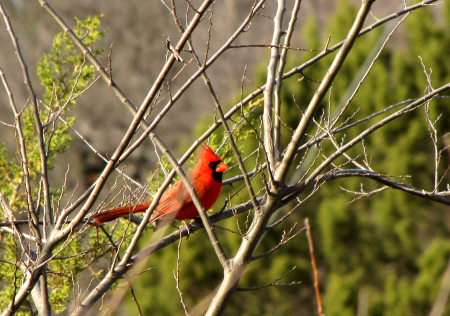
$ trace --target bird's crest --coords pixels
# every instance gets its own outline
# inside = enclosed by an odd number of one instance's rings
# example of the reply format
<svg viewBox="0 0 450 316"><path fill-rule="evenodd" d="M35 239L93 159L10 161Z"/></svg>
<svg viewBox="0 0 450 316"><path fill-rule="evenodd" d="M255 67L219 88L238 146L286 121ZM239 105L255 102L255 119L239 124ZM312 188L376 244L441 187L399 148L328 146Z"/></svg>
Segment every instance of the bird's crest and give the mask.
<svg viewBox="0 0 450 316"><path fill-rule="evenodd" d="M203 161L212 162L221 160L208 145L202 144L201 143L200 160Z"/></svg>

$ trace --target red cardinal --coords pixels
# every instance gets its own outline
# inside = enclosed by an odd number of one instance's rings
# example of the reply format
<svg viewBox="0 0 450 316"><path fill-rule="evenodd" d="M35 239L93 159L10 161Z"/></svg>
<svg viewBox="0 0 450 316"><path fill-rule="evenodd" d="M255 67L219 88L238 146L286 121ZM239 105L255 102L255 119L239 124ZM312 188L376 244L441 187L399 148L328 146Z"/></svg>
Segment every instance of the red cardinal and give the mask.
<svg viewBox="0 0 450 316"><path fill-rule="evenodd" d="M207 145L202 145L199 161L195 168L189 176L189 178L203 205L206 211L212 207L219 195L222 185L222 173L229 169L214 152ZM180 220L192 219L200 215L182 181L180 180L164 193L152 215L149 223L157 221L157 227L171 222L175 219ZM98 225L115 219L121 217L129 217L130 214L146 212L152 201L148 201L141 204L116 208L98 213L90 217L95 221L94 225Z"/></svg>

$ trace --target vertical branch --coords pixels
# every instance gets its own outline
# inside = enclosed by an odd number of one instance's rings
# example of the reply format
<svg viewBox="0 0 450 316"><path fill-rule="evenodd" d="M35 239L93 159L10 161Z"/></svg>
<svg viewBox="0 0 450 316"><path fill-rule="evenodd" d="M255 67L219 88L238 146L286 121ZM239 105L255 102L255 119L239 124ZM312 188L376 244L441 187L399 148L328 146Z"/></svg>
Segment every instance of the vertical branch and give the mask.
<svg viewBox="0 0 450 316"><path fill-rule="evenodd" d="M31 291L31 296L36 307L39 315L46 315L51 316L51 311L47 291L42 288L47 286L46 274L42 274L40 280L36 284ZM26 253L22 257L20 268L23 274L28 275L31 267L33 265L34 261L37 257L36 252L28 249Z"/></svg>
<svg viewBox="0 0 450 316"><path fill-rule="evenodd" d="M274 157L273 128L272 118L273 98L273 91L276 79L275 76L277 63L280 57L279 52L279 44L281 40L281 36L283 35L282 26L283 18L285 10L285 0L278 0L278 5L276 15L274 19L274 31L271 46L272 44L270 60L267 69L267 76L266 85L264 91L264 111L263 115L264 131L264 146L268 157L269 171L275 169L276 162Z"/></svg>
<svg viewBox="0 0 450 316"><path fill-rule="evenodd" d="M39 151L40 152L41 174L43 185L44 205L45 219L51 226L53 223L53 216L51 212L50 189L48 178L47 155L45 146L44 131L40 117L36 95L32 86L28 71L28 67L23 58L19 45L8 16L0 1L0 10L2 14L9 33L18 59L21 66L25 84L29 93L33 111ZM47 232L43 231L45 240L47 237Z"/></svg>
<svg viewBox="0 0 450 316"><path fill-rule="evenodd" d="M265 204L259 216L255 216L250 229L245 238L243 239L238 251L232 261L233 270L226 272L206 315L210 316L222 314L229 300L233 294L241 277L245 270L248 263L251 259L252 254L265 230L270 217L273 213L280 205L282 188L275 186L273 194L268 196ZM281 165L277 170L275 176L275 181L285 182L289 170L291 166L296 153L297 148L302 139L308 125L315 111L331 85L345 58L351 49L374 0L364 1L346 40L331 66L327 74L319 87L299 125L293 136ZM271 75L273 80L276 63L270 69L268 66L268 72L273 72L268 77L265 93L269 98L265 100L263 119L264 125L264 143L270 145L272 133L271 118L271 102L272 98L271 94L273 87L274 81L268 81ZM275 62L278 56L271 55L271 62ZM278 20L282 15L278 7ZM280 27L276 22L275 28ZM273 156L273 152L271 150L269 154ZM271 146L267 151L274 149ZM281 0L279 6L284 4ZM269 164L274 161L269 159ZM270 90L270 94L266 93Z"/></svg>
<svg viewBox="0 0 450 316"><path fill-rule="evenodd" d="M184 300L182 291L181 290L179 282L180 282L180 277L179 273L180 269L181 246L182 242L182 230L180 230L180 236L178 245L177 256L177 267L175 272L174 270L174 275L176 282L176 287L179 293L182 306L183 306L184 312L186 316L189 316L189 313L186 304Z"/></svg>
<svg viewBox="0 0 450 316"><path fill-rule="evenodd" d="M274 95L275 100L274 109L275 113L274 120L274 140L275 160L277 164L281 159L281 129L280 131L281 123L281 91L283 82L282 78L284 69L286 64L286 59L291 40L301 3L301 0L296 0L292 12L291 17L285 39L283 47L281 50L280 62L278 68L276 76L276 83Z"/></svg>
<svg viewBox="0 0 450 316"><path fill-rule="evenodd" d="M429 316L438 316L443 315L443 313L447 305L448 300L450 296L450 260L447 265L447 267L442 278L441 285L435 301L434 302L431 310L429 314Z"/></svg>
<svg viewBox="0 0 450 316"><path fill-rule="evenodd" d="M21 114L17 110L17 108L11 91L5 76L2 70L0 68L0 75L6 90L9 96L10 103L15 119L15 123L16 135L19 148L20 157L22 168L23 176L23 180L25 184L25 188L27 195L27 203L28 213L31 218L30 224L30 228L32 232L39 241L41 238L39 227L39 219L35 211L34 206L31 187L30 178L28 167L28 158L24 136L20 118Z"/></svg>
<svg viewBox="0 0 450 316"><path fill-rule="evenodd" d="M330 122L328 122L328 129L333 129L334 127L342 116L342 115L352 101L364 81L372 69L373 66L390 39L397 29L403 22L409 14L409 11L388 33L384 41L380 41L375 49L371 55L374 58L368 58L362 67L365 71L363 75L361 71L361 73L357 75L354 81L350 86L352 87L355 86L349 98L344 97L340 103L337 107L337 114L333 116ZM316 147L310 147L307 160L310 160L317 156L318 148ZM303 165L310 166L312 165L309 163L301 164L302 167L295 173L299 176L306 173ZM383 113L390 108L388 108L387 109L377 114ZM360 77L362 79L355 80ZM322 138L324 134L318 138ZM294 179L298 177L295 175Z"/></svg>
<svg viewBox="0 0 450 316"><path fill-rule="evenodd" d="M434 160L434 186L433 193L437 192L438 188L439 180L439 176L438 172L439 166L440 155L438 147L438 135L437 131L435 127L435 123L439 120L439 117L433 122L431 118L429 103L430 102L426 102L424 107L427 126L433 144ZM420 56L419 57L427 82L426 92L432 92L433 90L431 83L431 68L428 75L424 62Z"/></svg>
<svg viewBox="0 0 450 316"><path fill-rule="evenodd" d="M22 69L23 78L29 94L32 106L37 139L40 156L41 172L41 181L43 184L44 208L44 221L53 227L53 215L51 211L50 192L50 187L48 179L47 154L45 146L44 131L40 116L36 95L32 86L28 71L28 67L22 55L18 41L13 29L9 17L0 1L0 10L2 14L19 62ZM47 232L45 228L41 237L40 229L38 225L38 216L33 206L30 180L28 170L28 164L25 141L21 127L20 118L12 98L12 94L10 92L10 101L15 117L16 132L18 133L22 164L22 168L26 184L29 214L31 218L30 228L36 234L37 248L38 255L42 251L41 244L47 240ZM40 295L34 295L33 298L40 300L35 304L39 306L39 310L42 315L51 315L51 310L48 291L47 280L45 273L45 267L43 267L40 276ZM14 305L14 300L8 307L9 311L13 312L19 307ZM27 273L26 279L31 279L31 273ZM27 254L31 252L23 247L23 251ZM7 88L7 84L2 74L2 79ZM36 209L39 209L39 204ZM33 293L36 293L36 289Z"/></svg>
<svg viewBox="0 0 450 316"><path fill-rule="evenodd" d="M434 182L433 193L438 192L439 175L438 173L440 156L438 146L438 136L437 131L431 119L430 109L429 106L429 102L427 102L424 107L425 111L426 120L427 126L433 146L434 162Z"/></svg>
<svg viewBox="0 0 450 316"><path fill-rule="evenodd" d="M23 174L27 195L27 205L29 213L32 219L31 226L32 224L32 228L40 239L40 233L38 225L38 218L35 210L31 191L32 191L31 186L28 167L28 158L26 150L26 146L24 138L21 124L20 115L17 110L13 96L5 77L3 71L0 70L0 74L2 78L3 83L7 92L9 96L10 101L10 105L14 114L15 118L15 127L17 135L20 148L21 161ZM9 19L4 10L2 3L0 1L0 9L3 15L7 25L7 29L10 30L10 26ZM12 33L11 37L15 38L14 34Z"/></svg>
<svg viewBox="0 0 450 316"><path fill-rule="evenodd" d="M31 272L31 268L37 256L36 252L30 249L30 244L24 240L27 238L33 238L22 233L21 229L15 224L16 220L13 211L8 203L4 194L0 191L0 203L4 212L6 215L12 226L12 231L16 236L21 247L22 253L16 260L18 260L17 265L25 276L24 279L28 278ZM31 291L31 295L35 305L40 315L51 315L51 310L49 302L46 276L42 274L41 280L36 282L36 284ZM16 309L12 309L4 312L10 312L14 313Z"/></svg>

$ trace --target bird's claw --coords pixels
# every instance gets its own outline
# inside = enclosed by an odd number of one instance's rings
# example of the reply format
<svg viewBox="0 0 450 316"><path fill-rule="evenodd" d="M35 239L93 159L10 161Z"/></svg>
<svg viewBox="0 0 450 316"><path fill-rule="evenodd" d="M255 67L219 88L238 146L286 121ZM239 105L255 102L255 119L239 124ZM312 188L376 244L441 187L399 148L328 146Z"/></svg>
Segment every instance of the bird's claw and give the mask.
<svg viewBox="0 0 450 316"><path fill-rule="evenodd" d="M180 221L182 222L182 224L180 228L186 228L187 232L187 238L185 239L188 239L190 235L190 233L191 233L189 228L189 224L187 224L184 220Z"/></svg>

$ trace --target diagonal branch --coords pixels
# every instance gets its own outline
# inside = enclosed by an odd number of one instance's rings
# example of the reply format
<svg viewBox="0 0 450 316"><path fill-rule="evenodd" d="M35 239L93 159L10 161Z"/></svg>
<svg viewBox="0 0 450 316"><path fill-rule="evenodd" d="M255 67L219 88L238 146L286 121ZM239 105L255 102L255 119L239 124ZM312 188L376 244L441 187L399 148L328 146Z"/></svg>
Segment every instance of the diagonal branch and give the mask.
<svg viewBox="0 0 450 316"><path fill-rule="evenodd" d="M31 219L30 223L30 227L37 240L41 241L41 235L39 227L38 228L39 219L37 215L33 206L34 205L33 201L29 170L28 169L28 156L26 148L25 139L23 133L22 125L20 117L21 117L21 113L18 112L13 96L5 76L2 70L0 68L0 75L6 90L9 96L10 101L10 105L14 114L15 118L15 123L16 135L19 148L20 155L20 159L22 166L23 177L25 184L25 188L27 195L27 201L28 213Z"/></svg>
<svg viewBox="0 0 450 316"><path fill-rule="evenodd" d="M288 192L291 192L283 198L282 205L284 205L296 198L299 194L303 192L305 188L318 185L328 181L344 178L351 177L368 178L394 189L398 190L436 202L446 205L450 205L450 191L440 192L427 192L422 189L418 188L395 181L385 175L368 170L352 169L343 170L333 171L318 177L312 181L308 182L308 186L298 185L290 186Z"/></svg>
<svg viewBox="0 0 450 316"><path fill-rule="evenodd" d="M440 0L427 0L411 6L390 15L382 19L381 19L365 28L358 34L358 37L368 33L373 30L385 24L390 21L408 13L426 6L439 1ZM292 69L284 74L282 78L284 80L298 73L302 73L307 68L342 47L344 41L340 42L332 47L325 50L313 58L299 66ZM226 119L230 118L234 113L250 102L256 97L263 93L266 85L264 85L250 93L237 104L230 109L225 115ZM198 140L203 141L221 125L221 121L217 120ZM213 57L205 64L209 66ZM196 75L197 77L201 74L197 72Z"/></svg>
<svg viewBox="0 0 450 316"><path fill-rule="evenodd" d="M106 179L117 165L121 163L121 157L129 144L135 132L141 123L146 112L163 83L166 76L176 60L174 56L170 56L139 109L138 111L119 89L112 83L111 79L102 66L64 22L48 4L45 0L39 0L42 5L53 18L60 24L75 43L83 52L94 65L100 73L102 78L109 84L115 93L134 115L134 118L121 142L112 156L109 162L100 176L87 201L73 221L62 230L57 236L59 240L62 236L68 234L83 218L95 201L104 184ZM212 1L210 0L205 0L198 10L176 47L179 52L198 24ZM62 221L58 221L58 228L62 226Z"/></svg>
<svg viewBox="0 0 450 316"><path fill-rule="evenodd" d="M236 145L232 132L229 127L216 93L215 92L210 80L205 70L202 74L202 76L212 98L216 108L217 112L228 137L240 170L243 176L245 184L249 193L250 199L254 206L257 207L256 196L241 157ZM191 41L188 42L197 65L200 69L203 67L194 49Z"/></svg>
<svg viewBox="0 0 450 316"><path fill-rule="evenodd" d="M133 256L131 258L127 264L119 264L104 278L101 281L92 291L88 293L75 311L70 315L85 315L86 311L106 293L114 283L122 277L126 272L140 263L154 253L177 241L181 238L187 236L188 234L204 228L202 224L198 222L194 222L193 224L189 225L189 229L184 229L181 231L176 231L169 235L149 245ZM254 207L251 203L238 206L228 210L211 215L208 219L213 223L214 223L241 213L248 211ZM258 204L262 204L262 199L258 199Z"/></svg>
<svg viewBox="0 0 450 316"><path fill-rule="evenodd" d="M176 171L190 195L192 199L194 204L199 212L201 219L213 246L217 256L224 269L229 269L229 260L224 251L213 229L210 221L201 201L191 183L189 179L181 168L177 161L167 149L158 137L156 135L152 139L156 144L163 152Z"/></svg>
<svg viewBox="0 0 450 316"><path fill-rule="evenodd" d="M300 186L304 186L315 179L326 167L338 157L364 139L369 135L389 122L417 108L432 99L436 96L445 91L450 89L450 83L449 83L437 89L436 89L419 99L413 102L409 105L385 118L364 131L357 136L346 144L341 147L337 150L318 166L308 177L308 178L301 183Z"/></svg>
<svg viewBox="0 0 450 316"><path fill-rule="evenodd" d="M375 0L367 0L362 2L362 4L353 24L341 48L333 61L321 83L316 91L295 132L286 150L286 153L281 164L276 173L275 178L277 181L284 182L286 178L296 154L296 151L304 136L309 125L313 118L313 116L334 80L334 79L338 72L351 49L360 31L374 1Z"/></svg>
<svg viewBox="0 0 450 316"><path fill-rule="evenodd" d="M159 123L167 112L171 109L173 105L194 82L225 52L241 33L242 33L256 13L263 7L265 0L261 0L255 3L250 12L243 22L234 33L216 53L194 73L180 89L171 97L169 101L159 113L158 113L153 121L136 141L128 149L122 156L120 160L122 160L129 156L149 135ZM212 125L198 140L198 144L195 144L188 150L180 161L180 165L192 154L196 147L214 132L222 123L220 119ZM235 112L241 108L241 105L236 106L226 114L223 116L228 120ZM240 103L243 105L249 102L252 99L248 99L246 102Z"/></svg>

